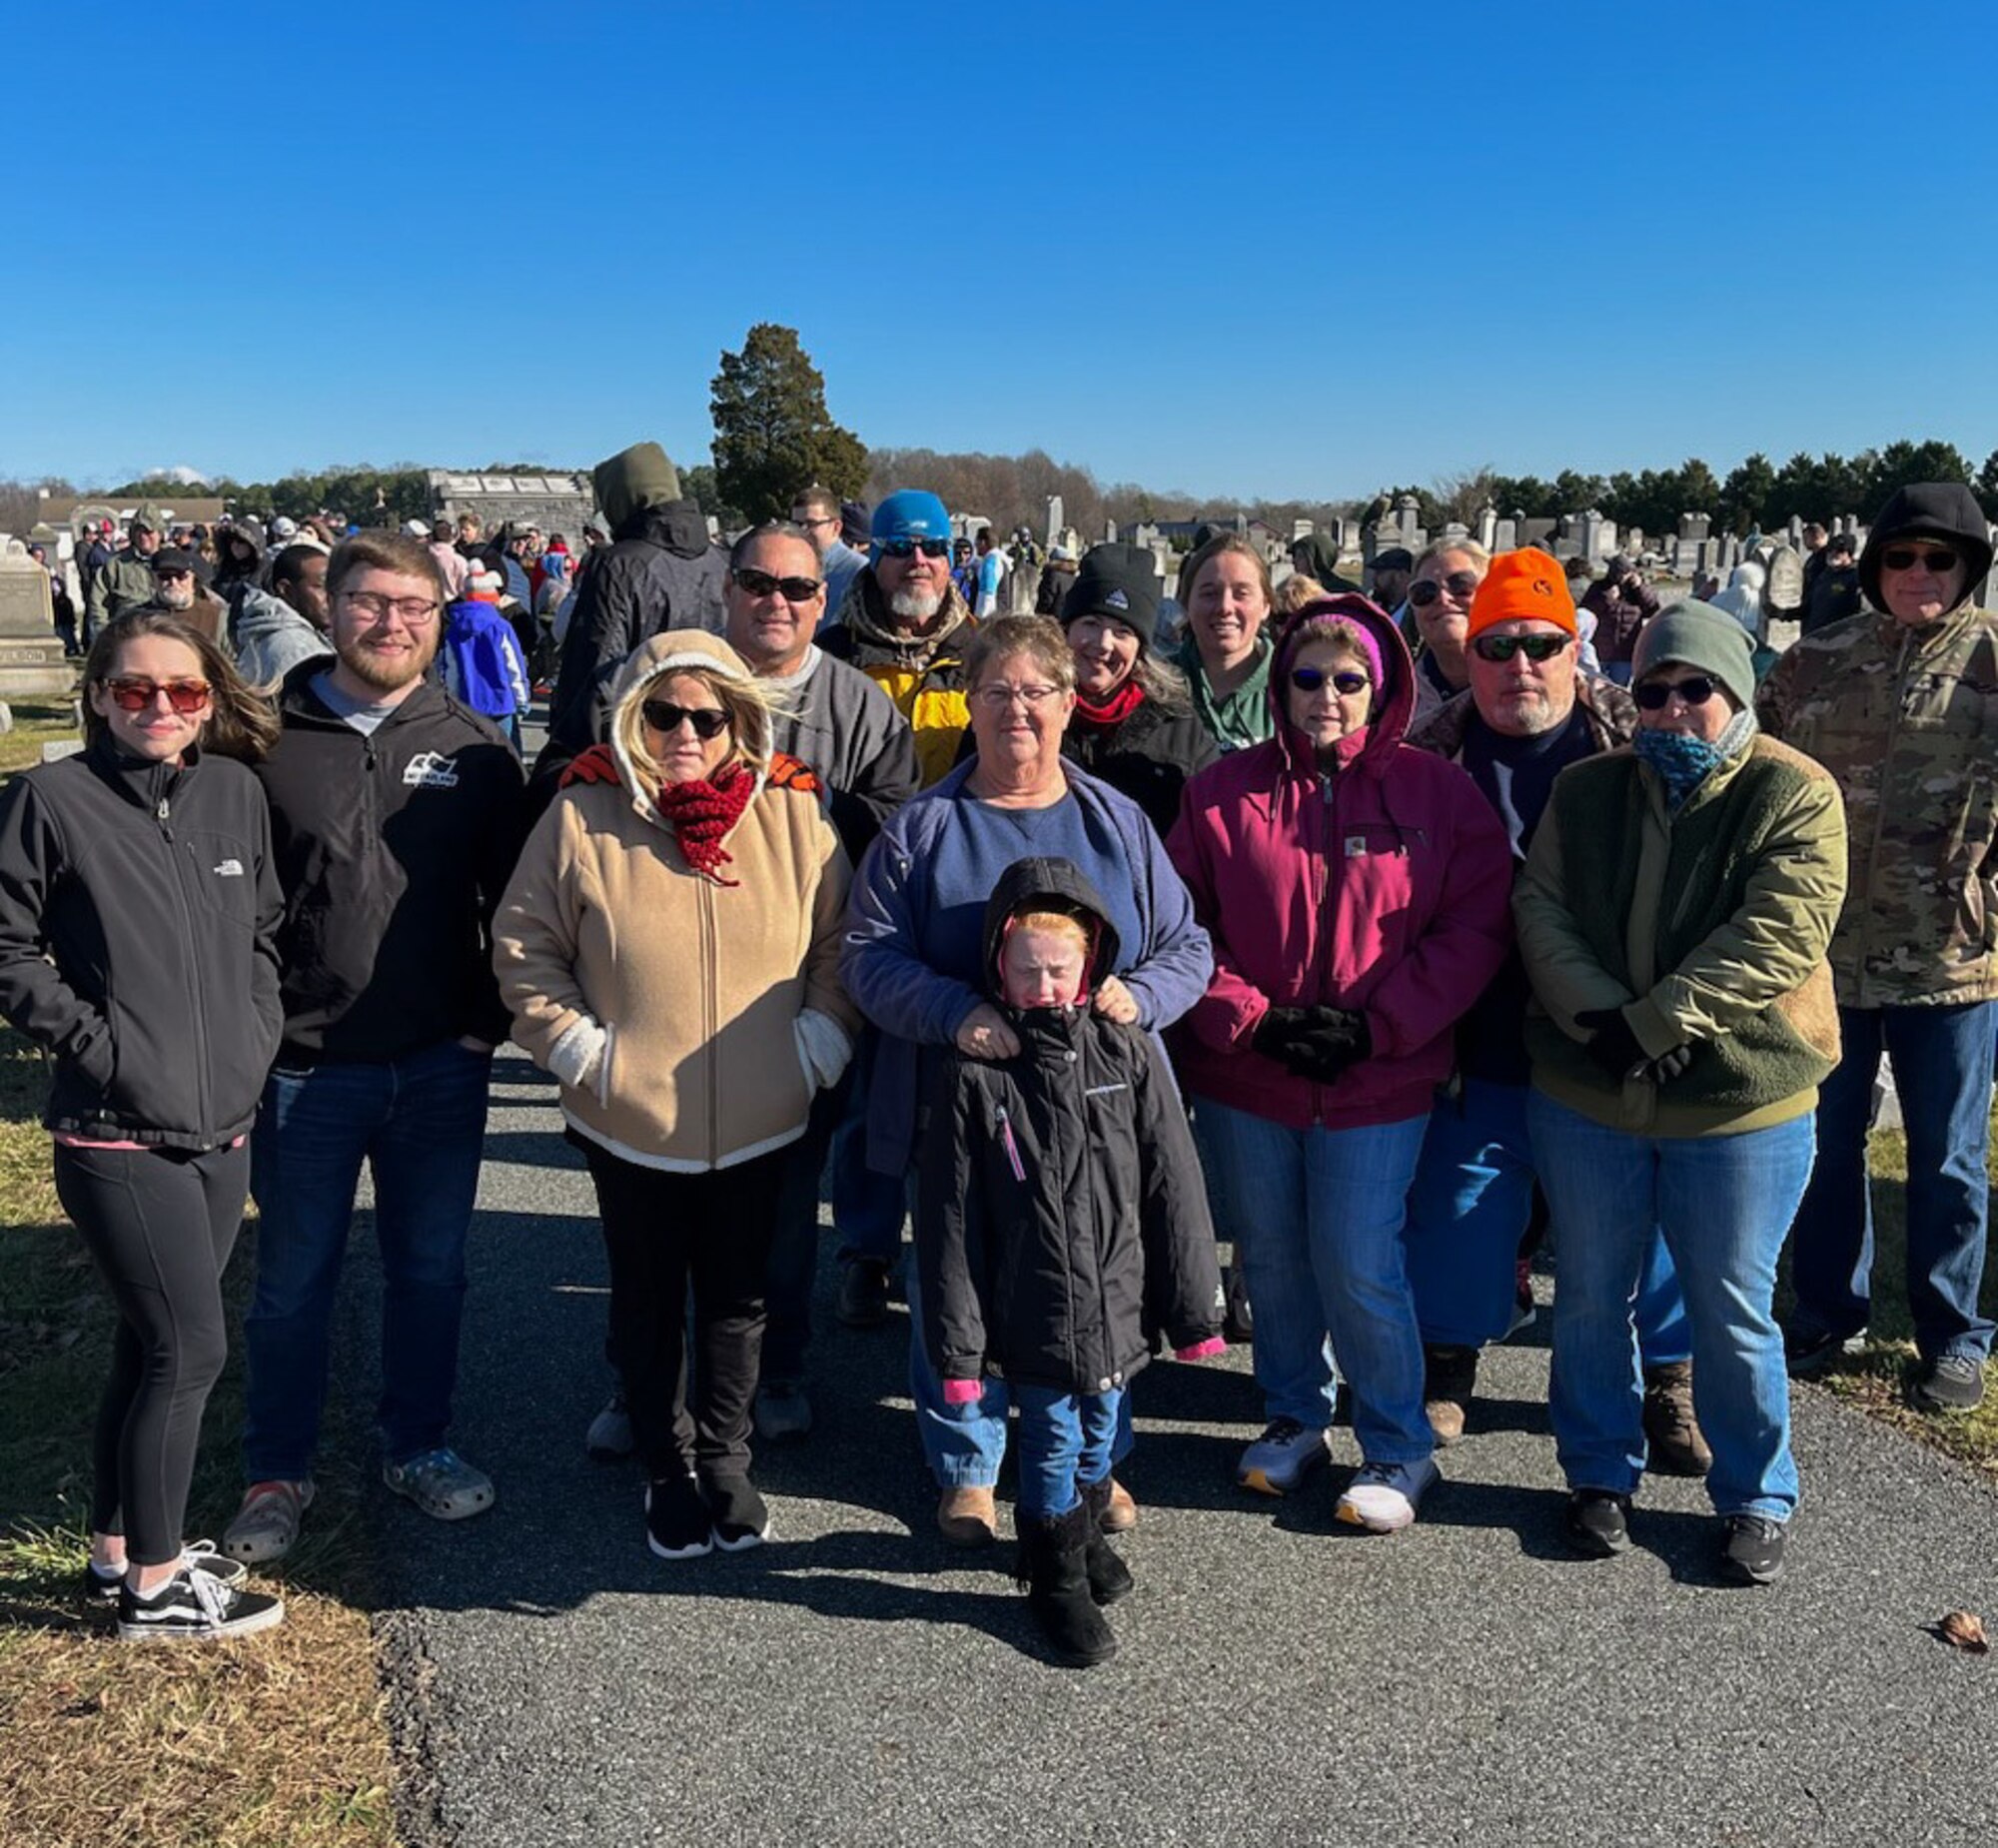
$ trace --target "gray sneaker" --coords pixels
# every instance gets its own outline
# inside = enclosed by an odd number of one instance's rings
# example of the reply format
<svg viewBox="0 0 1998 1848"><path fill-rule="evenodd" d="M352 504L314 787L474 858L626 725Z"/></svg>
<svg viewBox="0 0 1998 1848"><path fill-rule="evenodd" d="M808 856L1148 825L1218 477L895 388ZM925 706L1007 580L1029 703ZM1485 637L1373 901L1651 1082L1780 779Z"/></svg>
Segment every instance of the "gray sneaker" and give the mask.
<svg viewBox="0 0 1998 1848"><path fill-rule="evenodd" d="M1908 1388L1908 1401L1917 1410L1929 1414L1970 1411L1981 1405L1985 1390L1984 1365L1975 1355L1947 1354L1919 1365Z"/></svg>
<svg viewBox="0 0 1998 1848"><path fill-rule="evenodd" d="M453 1521L471 1517L492 1506L496 1492L491 1478L444 1445L401 1463L384 1463L383 1478L389 1489L414 1501L422 1510L439 1520Z"/></svg>
<svg viewBox="0 0 1998 1848"><path fill-rule="evenodd" d="M252 1564L269 1563L283 1558L297 1540L304 1509L311 1505L316 1487L310 1479L294 1480L272 1479L251 1484L237 1513L223 1531L222 1551L230 1558Z"/></svg>
<svg viewBox="0 0 1998 1848"><path fill-rule="evenodd" d="M619 1388L592 1420L585 1435L585 1451L592 1460L606 1461L623 1458L633 1453L635 1442L628 1410Z"/></svg>
<svg viewBox="0 0 1998 1848"><path fill-rule="evenodd" d="M772 1382L758 1387L754 1404L754 1428L759 1439L772 1443L799 1438L809 1433L812 1426L812 1408L804 1386L795 1382Z"/></svg>

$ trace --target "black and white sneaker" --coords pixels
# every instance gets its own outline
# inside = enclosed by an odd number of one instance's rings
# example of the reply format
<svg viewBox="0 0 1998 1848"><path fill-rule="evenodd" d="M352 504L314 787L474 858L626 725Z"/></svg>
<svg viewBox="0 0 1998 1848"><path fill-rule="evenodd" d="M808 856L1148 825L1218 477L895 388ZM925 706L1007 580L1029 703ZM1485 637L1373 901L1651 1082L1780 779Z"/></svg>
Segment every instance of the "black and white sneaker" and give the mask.
<svg viewBox="0 0 1998 1848"><path fill-rule="evenodd" d="M704 1484L704 1493L712 1520L714 1542L725 1551L740 1551L754 1547L770 1537L772 1525L767 1508L760 1494L745 1475L712 1479Z"/></svg>
<svg viewBox="0 0 1998 1848"><path fill-rule="evenodd" d="M119 1596L118 1638L126 1642L222 1640L252 1634L283 1622L284 1602L278 1597L232 1586L208 1571L184 1563L178 1572L150 1596L141 1597L125 1586Z"/></svg>
<svg viewBox="0 0 1998 1848"><path fill-rule="evenodd" d="M241 1587L249 1576L245 1565L220 1553L212 1540L200 1539L188 1543L182 1554L182 1564L204 1570L232 1588ZM79 1588L86 1602L116 1607L125 1577L125 1568L102 1568L93 1560L87 1563Z"/></svg>
<svg viewBox="0 0 1998 1848"><path fill-rule="evenodd" d="M703 1556L711 1550L713 1539L710 1511L695 1477L691 1474L654 1480L647 1485L644 1503L648 1548L658 1557L677 1560Z"/></svg>

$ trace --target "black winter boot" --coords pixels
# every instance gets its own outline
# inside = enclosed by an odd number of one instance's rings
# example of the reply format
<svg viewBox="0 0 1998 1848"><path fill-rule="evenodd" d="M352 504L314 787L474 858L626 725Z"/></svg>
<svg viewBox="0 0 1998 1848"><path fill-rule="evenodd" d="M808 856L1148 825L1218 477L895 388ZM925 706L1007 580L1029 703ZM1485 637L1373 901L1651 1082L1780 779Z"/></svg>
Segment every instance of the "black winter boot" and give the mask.
<svg viewBox="0 0 1998 1848"><path fill-rule="evenodd" d="M1111 1479L1107 1477L1099 1483L1078 1485L1089 1520L1085 1553L1085 1568L1091 1595L1097 1606L1109 1606L1133 1590L1134 1581L1128 1566L1115 1550L1105 1531L1104 1522L1111 1499Z"/></svg>
<svg viewBox="0 0 1998 1848"><path fill-rule="evenodd" d="M1017 1578L1028 1587L1030 1608L1053 1655L1066 1666L1092 1666L1112 1658L1117 1651L1117 1642L1091 1596L1085 1560L1092 1524L1087 1507L1080 1505L1064 1514L1031 1516L1015 1522L1021 1529Z"/></svg>

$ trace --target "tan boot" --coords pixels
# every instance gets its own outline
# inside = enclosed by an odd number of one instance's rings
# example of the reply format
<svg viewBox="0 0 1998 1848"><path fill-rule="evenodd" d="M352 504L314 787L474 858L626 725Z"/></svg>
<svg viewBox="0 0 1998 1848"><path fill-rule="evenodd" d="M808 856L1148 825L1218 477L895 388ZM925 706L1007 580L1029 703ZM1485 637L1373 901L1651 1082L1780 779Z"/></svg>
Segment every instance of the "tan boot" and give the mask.
<svg viewBox="0 0 1998 1848"><path fill-rule="evenodd" d="M1713 1462L1712 1453L1697 1425L1693 1405L1691 1362L1682 1362L1644 1368L1642 1425L1647 1444L1647 1467L1654 1472L1704 1477Z"/></svg>
<svg viewBox="0 0 1998 1848"><path fill-rule="evenodd" d="M972 1548L992 1544L996 1538L996 1506L993 1489L985 1486L962 1486L944 1490L937 1506L937 1524L945 1540L956 1547Z"/></svg>
<svg viewBox="0 0 1998 1848"><path fill-rule="evenodd" d="M1110 1482L1108 1505L1100 1524L1105 1533L1119 1533L1131 1530L1138 1524L1139 1510L1132 1495L1123 1485L1112 1478Z"/></svg>

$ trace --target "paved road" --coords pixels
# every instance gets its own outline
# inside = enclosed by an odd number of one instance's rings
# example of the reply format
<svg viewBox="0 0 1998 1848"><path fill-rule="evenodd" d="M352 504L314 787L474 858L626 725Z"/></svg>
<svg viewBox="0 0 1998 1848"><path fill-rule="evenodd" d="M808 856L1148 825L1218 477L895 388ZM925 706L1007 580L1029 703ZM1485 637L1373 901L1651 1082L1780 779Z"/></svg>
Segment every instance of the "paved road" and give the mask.
<svg viewBox="0 0 1998 1848"><path fill-rule="evenodd" d="M780 1539L759 1552L669 1565L644 1548L636 1468L587 1462L580 1434L602 1397L603 1269L586 1180L531 1069L511 1055L500 1067L466 1344L459 1436L501 1486L492 1515L448 1529L377 1493L390 1582L382 1633L401 1682L400 1721L428 1770L407 1804L413 1841L522 1848L597 1843L1991 1843L1998 1830L1998 1666L1948 1651L1922 1627L1956 1605L1998 1616L1998 1497L1963 1470L1806 1389L1796 1439L1807 1491L1784 1587L1752 1593L1712 1582L1712 1526L1694 1485L1661 1481L1641 1499L1632 1555L1609 1564L1572 1561L1558 1542L1559 1488L1544 1416L1545 1350L1515 1345L1487 1364L1492 1392L1413 1531L1381 1540L1334 1527L1338 1466L1295 1503L1270 1504L1232 1489L1231 1459L1261 1418L1242 1371L1159 1366L1138 1386L1140 1444L1125 1473L1146 1512L1126 1547L1140 1590L1115 1612L1123 1654L1087 1674L1044 1665L1000 1554L969 1563L936 1540L903 1386L905 1323L865 1336L830 1328L817 1350L821 1427L807 1446L761 1459Z"/></svg>

